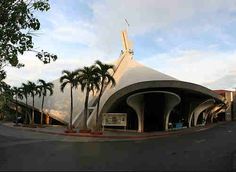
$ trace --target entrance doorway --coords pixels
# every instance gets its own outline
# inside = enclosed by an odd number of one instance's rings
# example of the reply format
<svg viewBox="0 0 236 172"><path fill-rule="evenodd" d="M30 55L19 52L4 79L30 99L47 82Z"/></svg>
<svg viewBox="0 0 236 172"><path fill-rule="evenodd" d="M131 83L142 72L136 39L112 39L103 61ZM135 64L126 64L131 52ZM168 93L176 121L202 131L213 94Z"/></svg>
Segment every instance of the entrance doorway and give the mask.
<svg viewBox="0 0 236 172"><path fill-rule="evenodd" d="M144 131L160 131L164 130L164 115L165 99L165 95L161 93L148 93L150 94L145 94L144 98L145 102L144 107Z"/></svg>

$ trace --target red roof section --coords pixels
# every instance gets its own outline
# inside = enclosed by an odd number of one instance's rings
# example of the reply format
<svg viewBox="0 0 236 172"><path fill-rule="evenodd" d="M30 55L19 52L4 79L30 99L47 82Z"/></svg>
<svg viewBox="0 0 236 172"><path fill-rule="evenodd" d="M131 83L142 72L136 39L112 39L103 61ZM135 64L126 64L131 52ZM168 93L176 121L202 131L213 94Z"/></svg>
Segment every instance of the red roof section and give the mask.
<svg viewBox="0 0 236 172"><path fill-rule="evenodd" d="M222 95L223 94L227 92L232 92L228 90L212 90L218 94Z"/></svg>

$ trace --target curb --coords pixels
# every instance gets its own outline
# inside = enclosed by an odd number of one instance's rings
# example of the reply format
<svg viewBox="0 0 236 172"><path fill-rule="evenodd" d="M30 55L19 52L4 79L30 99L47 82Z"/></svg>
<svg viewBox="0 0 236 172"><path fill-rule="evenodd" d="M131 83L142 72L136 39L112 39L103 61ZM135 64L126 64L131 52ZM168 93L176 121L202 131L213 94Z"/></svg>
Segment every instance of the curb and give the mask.
<svg viewBox="0 0 236 172"><path fill-rule="evenodd" d="M177 136L194 133L198 132L205 131L221 124L225 124L223 123L218 123L216 124L210 125L202 127L195 127L191 129L193 130L187 130L185 129L177 131L168 131L161 133L146 135L138 135L140 136L134 135L126 136L122 135L118 136L112 135L114 136L98 135L93 135L89 133L62 133L47 131L41 131L28 128L27 129L22 127L17 127L22 130L35 132L40 133L50 134L57 135L69 136L78 137L96 138L111 139L128 139L132 140L139 139L144 139L157 138L161 138L169 136ZM16 128L16 127L7 125L1 124L5 126L12 128Z"/></svg>

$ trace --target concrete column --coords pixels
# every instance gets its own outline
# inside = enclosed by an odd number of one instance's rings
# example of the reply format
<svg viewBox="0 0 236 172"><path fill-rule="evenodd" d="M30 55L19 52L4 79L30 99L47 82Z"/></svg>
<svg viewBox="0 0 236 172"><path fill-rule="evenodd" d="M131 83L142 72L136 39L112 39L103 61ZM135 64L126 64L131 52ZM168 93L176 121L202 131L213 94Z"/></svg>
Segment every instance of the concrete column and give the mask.
<svg viewBox="0 0 236 172"><path fill-rule="evenodd" d="M164 116L164 128L166 132L169 128L168 129L169 124L168 126L169 122L169 118L170 114L174 107L180 103L181 102L181 98L176 94L168 92L167 94L167 92L165 93L166 101Z"/></svg>
<svg viewBox="0 0 236 172"><path fill-rule="evenodd" d="M46 115L46 120L45 121L48 126L50 122L50 118L49 115Z"/></svg>
<svg viewBox="0 0 236 172"><path fill-rule="evenodd" d="M231 121L232 119L232 108L233 96L233 92L229 91L225 92L225 100L224 102L226 106L225 107L225 120L227 121Z"/></svg>
<svg viewBox="0 0 236 172"><path fill-rule="evenodd" d="M188 119L187 118L188 122L188 127L191 127L192 117L194 114L192 116L192 114L194 110L202 101L199 102L199 99L198 101L194 100L196 101L193 100L189 102L190 107L189 110L187 117Z"/></svg>
<svg viewBox="0 0 236 172"><path fill-rule="evenodd" d="M191 122L193 117L194 121L194 126L196 126L197 122L197 120L199 116L201 113L202 112L212 106L215 102L215 100L213 99L208 99L201 103L196 107L194 109L190 114L188 121L189 127L191 127Z"/></svg>
<svg viewBox="0 0 236 172"><path fill-rule="evenodd" d="M169 92L163 91L148 91L146 92L138 93L131 96L127 98L127 104L134 109L138 117L139 124L138 125L138 132L143 132L144 130L144 98L145 94L151 94L149 93L158 94L164 94L165 96L165 101L166 101L164 109L164 129L168 131L169 116L171 112L176 105L180 103L181 99L177 94ZM157 106L158 108L158 105Z"/></svg>
<svg viewBox="0 0 236 172"><path fill-rule="evenodd" d="M127 99L127 104L134 109L137 115L138 119L138 132L144 132L144 94L140 94L138 95L132 96Z"/></svg>
<svg viewBox="0 0 236 172"><path fill-rule="evenodd" d="M224 109L222 109L223 105L221 104L217 106L212 110L212 114L210 120L211 118L210 122L211 121L212 124L213 122L213 118L220 113L224 111Z"/></svg>
<svg viewBox="0 0 236 172"><path fill-rule="evenodd" d="M211 114L211 108L215 107L214 106L213 104L212 106L208 108L205 112L205 119L204 117L205 121L205 125L207 122L207 120Z"/></svg>
<svg viewBox="0 0 236 172"><path fill-rule="evenodd" d="M208 109L210 109L208 113L207 114L206 118L207 122L212 123L212 120L216 110L219 109L219 105L214 105L210 108Z"/></svg>
<svg viewBox="0 0 236 172"><path fill-rule="evenodd" d="M214 99L210 99L206 101L198 106L194 113L194 126L198 125L197 124L197 121L201 113L205 110L212 106L215 102L215 100Z"/></svg>

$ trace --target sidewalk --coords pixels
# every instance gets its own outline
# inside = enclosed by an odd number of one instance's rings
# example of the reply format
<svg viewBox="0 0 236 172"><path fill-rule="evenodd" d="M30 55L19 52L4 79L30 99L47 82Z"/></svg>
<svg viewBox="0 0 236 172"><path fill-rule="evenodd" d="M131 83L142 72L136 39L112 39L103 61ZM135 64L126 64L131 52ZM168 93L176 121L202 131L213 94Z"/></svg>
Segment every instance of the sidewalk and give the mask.
<svg viewBox="0 0 236 172"><path fill-rule="evenodd" d="M170 131L162 131L150 132L140 133L132 131L126 131L108 130L104 130L103 135L99 135L88 133L78 133L79 129L74 129L78 132L74 133L65 133L66 127L64 126L54 125L50 125L46 126L43 128L31 128L19 126L18 127L14 126L14 123L9 123L5 122L0 124L2 124L2 125L20 130L30 131L35 132L48 134L59 135L67 136L80 137L94 138L95 140L99 138L104 139L116 139L114 140L120 139L131 140L142 139L157 138L166 137L174 135L179 135L190 134L196 132L200 132L214 127L218 125L226 123L227 122L223 122L212 124L205 126L188 128Z"/></svg>

